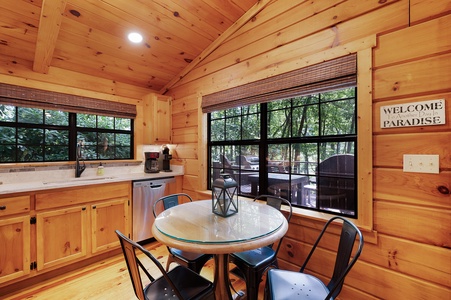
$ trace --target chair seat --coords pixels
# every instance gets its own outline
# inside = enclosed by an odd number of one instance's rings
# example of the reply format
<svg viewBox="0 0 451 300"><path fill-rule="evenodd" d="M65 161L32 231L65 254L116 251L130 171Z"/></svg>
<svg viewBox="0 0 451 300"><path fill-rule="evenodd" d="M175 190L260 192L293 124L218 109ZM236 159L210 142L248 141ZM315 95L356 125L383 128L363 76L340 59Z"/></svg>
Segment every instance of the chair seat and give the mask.
<svg viewBox="0 0 451 300"><path fill-rule="evenodd" d="M315 277L304 273L275 269L273 269L268 272L267 278L268 282L268 295L271 300L285 300L300 299L319 300L323 300L328 296L329 291L322 281Z"/></svg>
<svg viewBox="0 0 451 300"><path fill-rule="evenodd" d="M194 272L187 268L178 265L167 274L178 288L184 300L207 299L205 298L208 294L208 299L214 299L212 288L212 283L200 276L193 276ZM164 277L160 277L150 284L145 289L145 294L147 299L157 300L164 299L178 299L173 293L170 285Z"/></svg>
<svg viewBox="0 0 451 300"><path fill-rule="evenodd" d="M235 263L236 265L241 264L245 264L249 267L253 268L257 268L260 266L267 266L269 262L273 260L276 254L276 253L272 248L268 247L262 247L256 249L242 252L232 253L230 256L231 261Z"/></svg>
<svg viewBox="0 0 451 300"><path fill-rule="evenodd" d="M188 262L195 261L202 257L202 256L206 256L206 254L196 253L184 251L176 248L169 248L169 250L171 253L172 254L178 256L178 258L182 260L186 260ZM207 255L206 261L213 256L211 255Z"/></svg>

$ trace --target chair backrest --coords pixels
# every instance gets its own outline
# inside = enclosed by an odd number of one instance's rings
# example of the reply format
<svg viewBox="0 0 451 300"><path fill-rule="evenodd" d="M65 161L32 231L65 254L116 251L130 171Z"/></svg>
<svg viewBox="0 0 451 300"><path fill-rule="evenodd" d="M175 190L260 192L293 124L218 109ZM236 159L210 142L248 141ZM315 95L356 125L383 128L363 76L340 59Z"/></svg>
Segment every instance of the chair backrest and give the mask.
<svg viewBox="0 0 451 300"><path fill-rule="evenodd" d="M316 248L330 224L331 224L335 221L342 221L342 226L333 274L327 286L330 292L326 299L335 298L340 293L346 276L354 265L359 257L362 251L364 243L364 240L360 230L350 221L340 216L336 216L327 221L322 230L300 270L303 273L305 268ZM357 235L358 237L358 246L352 254L355 243L357 243Z"/></svg>
<svg viewBox="0 0 451 300"><path fill-rule="evenodd" d="M179 291L172 281L159 261L147 250L143 247L137 243L133 241L128 238L118 230L115 230L116 233L120 241L122 249L132 284L136 295L138 299L142 300L146 300L143 286L141 278L140 270L144 272L148 277L151 283L156 279L150 275L146 268L138 257L137 252L143 254L151 260L155 264L169 284L172 289L179 299L183 299Z"/></svg>
<svg viewBox="0 0 451 300"><path fill-rule="evenodd" d="M256 197L255 196L254 201L267 199L266 200L266 204L271 206L277 209L277 210L281 210L282 204L286 205L289 207L288 214L285 216L288 222L290 221L292 214L292 206L290 202L286 199L273 195L260 195ZM277 255L279 250L282 243L283 237L279 240L279 242L275 251ZM271 247L274 245L268 245Z"/></svg>
<svg viewBox="0 0 451 300"><path fill-rule="evenodd" d="M180 199L185 197L188 201L192 202L192 199L188 194L184 193L176 193L170 195L164 196L160 198L154 203L153 208L153 214L155 218L160 212L161 212L169 208L180 204Z"/></svg>

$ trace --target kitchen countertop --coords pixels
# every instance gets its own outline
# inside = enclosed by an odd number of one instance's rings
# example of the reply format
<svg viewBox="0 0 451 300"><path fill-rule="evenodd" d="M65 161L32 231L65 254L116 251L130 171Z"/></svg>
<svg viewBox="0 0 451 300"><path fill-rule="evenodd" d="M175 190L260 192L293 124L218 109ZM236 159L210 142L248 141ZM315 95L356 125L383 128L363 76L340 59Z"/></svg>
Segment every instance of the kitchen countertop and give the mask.
<svg viewBox="0 0 451 300"><path fill-rule="evenodd" d="M122 174L113 174L110 176L106 175L102 176L90 176L75 178L74 177L65 179L62 178L39 181L35 181L15 183L0 184L0 195L12 193L27 192L46 190L61 188L109 183L129 181L161 178L184 175L183 168L174 168L172 172L165 172L161 171L158 173L143 173L145 172Z"/></svg>

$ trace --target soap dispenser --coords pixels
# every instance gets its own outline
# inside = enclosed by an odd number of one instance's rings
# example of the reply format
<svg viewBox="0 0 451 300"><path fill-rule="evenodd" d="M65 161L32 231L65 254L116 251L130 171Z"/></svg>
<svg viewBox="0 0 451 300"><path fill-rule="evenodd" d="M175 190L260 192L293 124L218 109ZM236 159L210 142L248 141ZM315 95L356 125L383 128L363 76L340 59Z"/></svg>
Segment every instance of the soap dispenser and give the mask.
<svg viewBox="0 0 451 300"><path fill-rule="evenodd" d="M101 162L100 163L97 169L97 176L103 176L104 174L104 167Z"/></svg>

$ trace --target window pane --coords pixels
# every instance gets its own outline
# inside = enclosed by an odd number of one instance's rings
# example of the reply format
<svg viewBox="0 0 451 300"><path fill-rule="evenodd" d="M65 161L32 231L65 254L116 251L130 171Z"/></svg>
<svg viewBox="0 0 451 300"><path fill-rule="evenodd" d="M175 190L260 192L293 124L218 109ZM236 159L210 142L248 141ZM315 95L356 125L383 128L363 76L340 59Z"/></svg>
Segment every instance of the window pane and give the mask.
<svg viewBox="0 0 451 300"><path fill-rule="evenodd" d="M115 134L116 138L115 145L118 146L130 146L131 142L131 135L129 134Z"/></svg>
<svg viewBox="0 0 451 300"><path fill-rule="evenodd" d="M258 114L253 114L251 115L244 115L243 118L242 126L243 136L243 140L250 139L259 139L260 137L260 115Z"/></svg>
<svg viewBox="0 0 451 300"><path fill-rule="evenodd" d="M97 145L98 143L98 149L99 157L104 159L109 158L114 158L114 149L109 149L113 147L114 147L114 134L112 133L99 133L98 138Z"/></svg>
<svg viewBox="0 0 451 300"><path fill-rule="evenodd" d="M26 162L43 161L43 150L41 146L20 145L18 145L18 161L21 162Z"/></svg>
<svg viewBox="0 0 451 300"><path fill-rule="evenodd" d="M317 155L318 147L316 143L296 143L298 144L293 144L291 149L292 153L292 160L291 164L293 173L311 175L315 175L317 170Z"/></svg>
<svg viewBox="0 0 451 300"><path fill-rule="evenodd" d="M84 159L90 160L89 159L93 160L97 159L97 134L94 132L78 132L77 137L77 141L78 141L82 140L84 144L82 151L83 160Z"/></svg>
<svg viewBox="0 0 451 300"><path fill-rule="evenodd" d="M98 128L109 129L114 129L114 117L102 116L98 116Z"/></svg>
<svg viewBox="0 0 451 300"><path fill-rule="evenodd" d="M219 119L217 120L211 121L211 141L224 141L225 139L224 128L225 120L223 119Z"/></svg>
<svg viewBox="0 0 451 300"><path fill-rule="evenodd" d="M68 148L69 142L69 131L67 130L46 130L45 133L45 144L48 145L52 145L57 146L55 145L66 146L67 149Z"/></svg>
<svg viewBox="0 0 451 300"><path fill-rule="evenodd" d="M16 160L15 155L16 149L15 145L0 145L0 162L15 162Z"/></svg>
<svg viewBox="0 0 451 300"><path fill-rule="evenodd" d="M45 124L52 125L68 126L69 124L69 113L67 112L52 110L45 110Z"/></svg>
<svg viewBox="0 0 451 300"><path fill-rule="evenodd" d="M68 146L46 146L45 159L47 161L65 161L69 160Z"/></svg>
<svg viewBox="0 0 451 300"><path fill-rule="evenodd" d="M273 173L287 173L290 169L290 162L289 158L290 152L289 150L290 148L289 144L272 144L268 146L268 158L267 162L268 172Z"/></svg>
<svg viewBox="0 0 451 300"><path fill-rule="evenodd" d="M115 159L129 159L131 158L131 154L130 147L126 147L116 146L115 149L116 147Z"/></svg>
<svg viewBox="0 0 451 300"><path fill-rule="evenodd" d="M355 105L354 100L344 100L342 101L337 101L325 103L321 105L321 127L323 131L321 135L332 136L330 135L355 134Z"/></svg>
<svg viewBox="0 0 451 300"><path fill-rule="evenodd" d="M15 128L3 126L0 126L0 143L1 145L10 144L15 144L16 140Z"/></svg>
<svg viewBox="0 0 451 300"><path fill-rule="evenodd" d="M96 115L86 114L77 114L77 126L80 127L92 128L96 128Z"/></svg>
<svg viewBox="0 0 451 300"><path fill-rule="evenodd" d="M18 122L24 123L37 124L43 124L43 111L42 109L32 108L28 108L18 107Z"/></svg>
<svg viewBox="0 0 451 300"><path fill-rule="evenodd" d="M318 105L310 105L304 106L297 107L293 109L292 136L293 137L319 136L319 126L318 109Z"/></svg>
<svg viewBox="0 0 451 300"><path fill-rule="evenodd" d="M236 108L227 109L226 112L226 116L228 117L237 116L241 115L241 107L234 107Z"/></svg>
<svg viewBox="0 0 451 300"><path fill-rule="evenodd" d="M227 118L226 121L226 140L240 140L241 138L241 118L239 117L236 117L232 118Z"/></svg>
<svg viewBox="0 0 451 300"><path fill-rule="evenodd" d="M131 130L131 119L119 118L115 118L115 129L118 130Z"/></svg>
<svg viewBox="0 0 451 300"><path fill-rule="evenodd" d="M0 121L7 122L15 122L16 112L15 106L5 105L0 105Z"/></svg>
<svg viewBox="0 0 451 300"><path fill-rule="evenodd" d="M289 110L277 110L275 111L268 111L268 138L271 139L277 138L290 137L291 133L290 131L291 127L291 116Z"/></svg>
<svg viewBox="0 0 451 300"><path fill-rule="evenodd" d="M19 144L28 145L42 145L44 142L44 130L42 129L28 128L18 128L18 142Z"/></svg>

